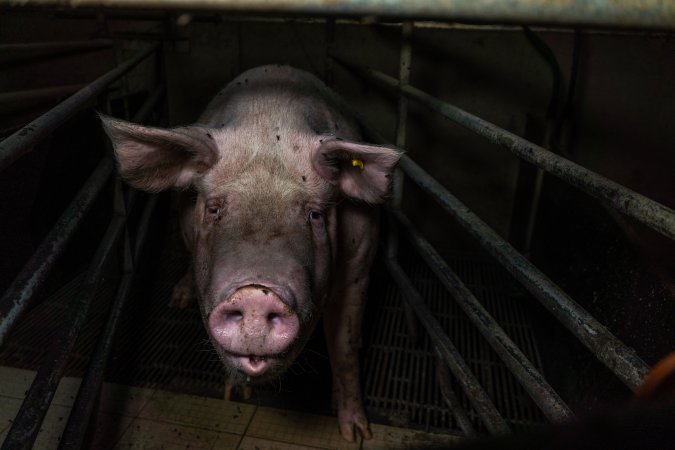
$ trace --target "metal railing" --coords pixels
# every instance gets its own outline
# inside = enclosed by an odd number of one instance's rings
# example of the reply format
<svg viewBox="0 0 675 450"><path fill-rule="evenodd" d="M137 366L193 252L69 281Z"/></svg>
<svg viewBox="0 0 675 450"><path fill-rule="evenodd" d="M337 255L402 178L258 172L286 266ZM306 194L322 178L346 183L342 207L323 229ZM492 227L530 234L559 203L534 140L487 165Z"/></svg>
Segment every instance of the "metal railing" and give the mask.
<svg viewBox="0 0 675 450"><path fill-rule="evenodd" d="M409 314L415 314L429 334L443 366L439 373L446 379L445 364L455 376L489 433L508 432L507 424L397 262L397 240L402 236L408 239L539 408L553 421L560 421L573 414L529 360L400 210L403 176L412 181L444 207L486 249L618 377L633 390L647 373L648 366L633 352L434 179L405 155L394 183L392 214L396 221L389 242L386 265L405 298ZM123 275L108 320L71 412L60 449L80 448L100 390L105 362L142 253L155 200L152 196L146 203L136 234L136 246L132 249L125 221L138 196L133 192L125 202L119 182L116 186L115 212L69 312L69 318L33 382L5 440L2 449L30 448L35 440L99 282L100 271L114 248L123 238L124 260ZM446 0L438 2L383 2L379 0L348 0L343 2L246 0L240 1L118 0L105 2L105 6L210 8L331 14L360 14L385 13L401 17L439 17L483 21L549 23L675 28L675 4L656 0L619 2L606 0L561 3L518 0L502 7L489 0ZM675 213L670 209L498 127L408 85L412 47L406 41L413 29L409 22L404 27L399 80L340 61L367 74L373 81L398 89L399 100L396 144L404 148L408 98L422 103L566 181L607 202L671 238L675 238ZM14 323L28 307L53 266L112 174L113 162L105 157L94 171L0 301L0 346ZM101 77L0 143L0 171L6 168L107 89L109 85L156 51L156 44ZM161 99L164 87L158 86L133 119L142 123ZM467 434L476 432L456 400L452 411ZM100 0L81 0L79 6L104 6ZM454 399L449 383L441 382L445 398ZM28 3L52 5L60 2L45 0ZM13 0L0 0L0 4L15 4Z"/></svg>
<svg viewBox="0 0 675 450"><path fill-rule="evenodd" d="M572 412L527 358L429 243L414 227L400 209L402 184L400 177L394 177L390 215L393 219L385 265L405 296L406 308L412 308L428 333L437 352L465 391L468 399L490 432L494 432L501 427L501 417L490 414L490 403L485 402L481 392L472 388L473 375L464 372L456 362L461 356L453 354L446 335L439 333L439 326L397 262L396 241L402 234L427 264L537 405L550 420L559 421L572 416ZM401 159L399 167L403 174L437 202L537 299L551 313L627 386L634 391L650 369L635 352L618 339L513 247L405 154ZM409 74L402 69L410 63L409 43L410 31L404 23L399 80L371 69L351 64L336 56L331 56L342 66L361 75L363 79L398 91L399 103L396 144L405 148L405 128L407 109L402 102L405 97L420 103L493 142L506 148L523 159L644 223L669 238L675 239L675 211L484 120L436 98L408 84ZM456 400L451 404L457 418L466 420L466 415ZM374 140L383 144L388 143L364 124L364 128ZM446 393L450 383L439 379Z"/></svg>
<svg viewBox="0 0 675 450"><path fill-rule="evenodd" d="M126 302L143 249L149 223L156 201L154 196L147 199L136 233L128 231L127 218L140 196L135 190L130 190L126 199L120 181L116 179L113 203L113 215L96 251L83 281L67 312L67 318L61 326L27 393L2 445L2 449L28 449L33 445L64 371L69 357L84 323L91 303L103 278L104 269L123 238L123 272L116 298L111 309L111 315L100 338L91 363L81 385L59 448L81 448L101 388L103 374L122 309ZM108 182L115 166L110 155L105 155L33 255L0 300L0 345L4 341L12 327L28 308L94 202ZM160 47L153 45L102 76L0 143L0 170L4 169L103 93L116 80L153 54ZM132 119L136 122L144 122L153 113L164 94L164 85L158 85ZM135 234L135 248L131 249L130 234Z"/></svg>

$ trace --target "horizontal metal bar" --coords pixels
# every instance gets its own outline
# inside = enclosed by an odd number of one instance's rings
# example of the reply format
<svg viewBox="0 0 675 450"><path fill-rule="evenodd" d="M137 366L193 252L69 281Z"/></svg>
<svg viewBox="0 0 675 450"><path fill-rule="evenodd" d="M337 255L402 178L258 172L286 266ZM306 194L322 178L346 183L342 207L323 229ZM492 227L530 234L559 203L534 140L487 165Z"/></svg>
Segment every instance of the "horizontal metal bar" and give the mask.
<svg viewBox="0 0 675 450"><path fill-rule="evenodd" d="M431 196L449 213L533 295L601 361L629 387L634 390L648 372L649 368L634 351L619 340L552 281L469 209L408 157L403 155L399 165L410 179Z"/></svg>
<svg viewBox="0 0 675 450"><path fill-rule="evenodd" d="M28 449L32 447L61 378L70 353L79 334L102 277L102 271L109 256L115 248L116 244L124 229L126 217L115 215L111 221L103 237L89 268L85 279L68 309L68 318L63 324L45 360L41 365L28 391L3 444L2 450L9 450Z"/></svg>
<svg viewBox="0 0 675 450"><path fill-rule="evenodd" d="M40 51L68 50L85 49L108 47L112 47L114 44L114 40L104 39L92 39L94 40L71 41L43 42L24 43L0 44L0 53L5 52L17 52Z"/></svg>
<svg viewBox="0 0 675 450"><path fill-rule="evenodd" d="M675 28L675 3L667 0L582 0L560 1L520 0L499 1L491 0L328 0L78 0L70 4L79 8L96 7L135 9L157 8L199 10L205 9L227 11L277 13L295 13L329 15L364 15L393 16L403 18L430 18L449 19L457 21L500 23L573 24L579 26L600 26L654 28ZM43 5L64 6L63 0L1 0L0 4L14 6Z"/></svg>
<svg viewBox="0 0 675 450"><path fill-rule="evenodd" d="M420 321L428 332L438 356L446 363L458 381L462 386L469 400L479 416L483 421L489 432L493 434L507 434L510 430L506 422L494 405L492 401L472 372L461 355L431 312L426 306L422 298L398 264L394 260L386 258L386 264L387 268L402 292L404 300L414 311Z"/></svg>
<svg viewBox="0 0 675 450"><path fill-rule="evenodd" d="M141 257L148 232L151 218L157 199L156 195L151 195L148 200L143 212L136 234L136 243L131 260L132 269L124 274L120 283L115 300L111 308L111 313L106 321L104 330L99 340L94 354L81 384L65 429L60 440L59 450L76 450L81 448L89 425L96 400L99 394L107 361L122 313L128 301L130 291L138 271L138 264Z"/></svg>
<svg viewBox="0 0 675 450"><path fill-rule="evenodd" d="M115 166L110 158L105 157L91 174L45 238L0 300L0 345L2 345L11 329L16 322L27 309L40 289L52 267L66 247L87 212L108 180Z"/></svg>
<svg viewBox="0 0 675 450"><path fill-rule="evenodd" d="M89 102L101 93L107 86L130 70L158 49L158 44L154 44L131 59L123 63L86 86L76 93L7 138L0 143L0 171L2 171L47 136Z"/></svg>
<svg viewBox="0 0 675 450"><path fill-rule="evenodd" d="M70 94L82 88L82 85L64 85L52 87L28 90L0 93L0 106L4 104L30 101L54 98Z"/></svg>
<svg viewBox="0 0 675 450"><path fill-rule="evenodd" d="M380 72L370 69L355 66L336 58L341 63L362 72L370 78L390 88L398 90L437 112L494 143L503 147L549 173L601 200L606 202L621 212L632 217L671 239L675 239L675 210L663 205L583 167L544 148L528 141L495 125L432 96L410 85L399 87L396 79Z"/></svg>
<svg viewBox="0 0 675 450"><path fill-rule="evenodd" d="M431 245L415 228L407 217L400 210L392 210L392 214L396 218L406 237L413 245L468 317L509 369L533 400L550 420L560 422L573 416L572 412L539 372L496 321Z"/></svg>

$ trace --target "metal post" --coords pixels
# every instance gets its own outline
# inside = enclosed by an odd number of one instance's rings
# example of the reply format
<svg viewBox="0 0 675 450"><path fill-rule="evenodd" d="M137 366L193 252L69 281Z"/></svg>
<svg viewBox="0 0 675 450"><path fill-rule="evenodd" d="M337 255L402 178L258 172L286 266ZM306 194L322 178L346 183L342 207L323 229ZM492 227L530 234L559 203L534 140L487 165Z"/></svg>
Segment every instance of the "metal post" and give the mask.
<svg viewBox="0 0 675 450"><path fill-rule="evenodd" d="M431 244L422 237L409 220L400 210L393 210L393 214L399 222L406 236L453 297L457 303L509 369L514 376L533 400L550 420L560 422L573 416L571 411L564 402L506 333L455 273L435 250Z"/></svg>
<svg viewBox="0 0 675 450"><path fill-rule="evenodd" d="M83 85L64 85L62 86L58 86L46 88L9 92L0 94L0 105L22 103L56 98L71 94L80 89Z"/></svg>
<svg viewBox="0 0 675 450"><path fill-rule="evenodd" d="M476 432L466 412L460 404L449 381L450 374L447 366L441 358L437 358L436 370L437 380L443 397L446 403L451 410L459 426L468 438L476 435Z"/></svg>
<svg viewBox="0 0 675 450"><path fill-rule="evenodd" d="M445 333L441 326L426 306L423 299L419 294L398 264L390 259L386 259L386 266L402 292L405 300L415 312L429 334L435 349L438 355L450 369L464 389L471 403L491 434L502 434L510 432L508 425L497 409L488 395L475 377L459 352Z"/></svg>
<svg viewBox="0 0 675 450"><path fill-rule="evenodd" d="M675 240L675 210L665 206L585 168L546 149L530 142L491 123L436 98L410 85L399 88L401 92L470 130L511 151L518 156L595 197L608 203L621 212L634 218L664 235ZM375 70L361 68L339 61L351 68L355 68L370 78L388 87L398 89L398 80Z"/></svg>
<svg viewBox="0 0 675 450"><path fill-rule="evenodd" d="M37 144L103 91L107 86L130 70L158 49L158 43L141 52L135 57L118 66L83 88L61 103L33 121L29 124L8 137L0 143L0 172L6 168L23 155L31 150L33 146Z"/></svg>

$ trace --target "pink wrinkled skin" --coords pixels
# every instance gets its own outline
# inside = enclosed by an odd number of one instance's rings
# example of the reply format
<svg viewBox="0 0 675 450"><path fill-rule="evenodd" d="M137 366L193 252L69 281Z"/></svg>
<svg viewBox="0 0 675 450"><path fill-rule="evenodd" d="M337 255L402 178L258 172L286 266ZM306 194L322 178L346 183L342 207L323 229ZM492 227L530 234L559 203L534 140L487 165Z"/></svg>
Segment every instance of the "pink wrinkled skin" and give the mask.
<svg viewBox="0 0 675 450"><path fill-rule="evenodd" d="M345 111L340 99L311 74L285 66L265 66L246 71L230 83L212 100L195 125L168 129L142 126L102 116L104 128L112 140L121 175L134 187L152 192L180 188L180 219L184 240L192 254L191 271L176 284L170 305L184 308L192 297L197 297L207 332L227 371L226 395L237 385L272 379L287 369L303 347L322 314L333 375L333 394L338 413L339 429L345 440L354 441L356 429L366 440L372 436L362 405L359 380L358 351L361 344L361 327L369 269L373 261L378 231L378 210L373 206L387 199L390 176L401 154L396 149L362 143L357 124Z"/></svg>

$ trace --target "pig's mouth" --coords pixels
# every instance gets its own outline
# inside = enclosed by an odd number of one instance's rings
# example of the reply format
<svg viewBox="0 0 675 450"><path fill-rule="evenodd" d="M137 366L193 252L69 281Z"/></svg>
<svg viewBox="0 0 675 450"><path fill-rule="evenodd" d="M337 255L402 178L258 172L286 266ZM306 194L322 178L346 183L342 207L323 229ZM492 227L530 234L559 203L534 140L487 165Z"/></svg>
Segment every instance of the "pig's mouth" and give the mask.
<svg viewBox="0 0 675 450"><path fill-rule="evenodd" d="M242 380L264 381L279 375L288 367L296 355L303 335L300 318L293 308L274 290L260 284L248 284L236 290L212 310L208 317L207 324L211 338L218 353L230 372L230 376Z"/></svg>

